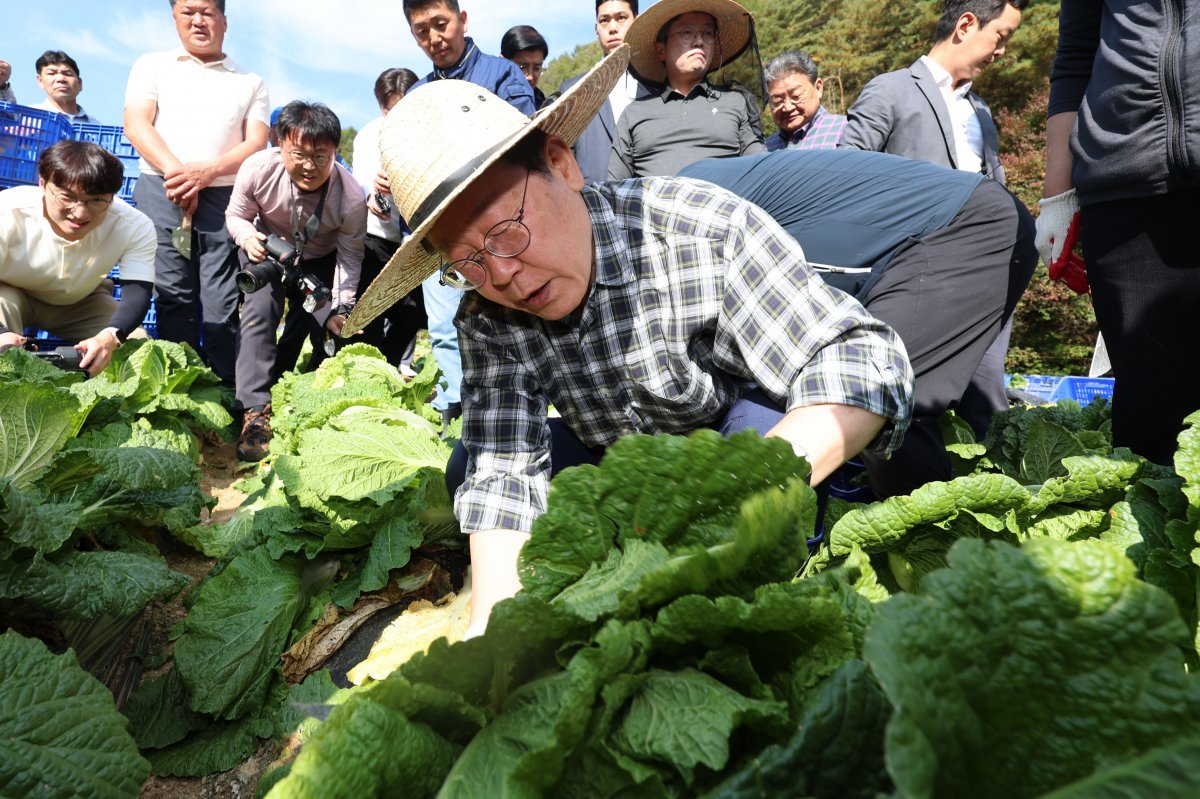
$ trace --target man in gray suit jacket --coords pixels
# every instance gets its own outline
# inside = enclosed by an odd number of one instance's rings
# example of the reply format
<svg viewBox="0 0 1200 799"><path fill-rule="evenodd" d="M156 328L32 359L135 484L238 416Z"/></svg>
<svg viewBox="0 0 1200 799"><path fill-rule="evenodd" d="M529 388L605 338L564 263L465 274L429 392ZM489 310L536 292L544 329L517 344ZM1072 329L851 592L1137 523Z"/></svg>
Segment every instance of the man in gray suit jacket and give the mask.
<svg viewBox="0 0 1200 799"><path fill-rule="evenodd" d="M973 79L991 62L1003 55L1007 41L1019 25L1028 0L945 0L932 49L909 67L875 77L864 88L852 108L839 147L878 151L925 160L952 168L977 171L1004 183L1004 173L998 159L998 134L988 104L971 89Z"/></svg>
<svg viewBox="0 0 1200 799"><path fill-rule="evenodd" d="M876 151L929 161L950 168L981 173L1004 184L1004 171L999 161L997 130L987 103L970 89L973 81L988 64L1003 55L1008 40L1018 27L1028 0L945 0L931 51L907 68L877 76L868 83L847 113L848 120L838 147ZM984 358L959 410L980 436L985 432L992 412L1008 407L1002 376L1011 327L1007 322Z"/></svg>
<svg viewBox="0 0 1200 799"><path fill-rule="evenodd" d="M573 147L576 159L587 182L607 181L609 160L620 114L631 101L651 95L654 85L642 80L631 67L617 83L606 102ZM638 12L638 0L596 0L596 33L605 56L622 44L625 34ZM566 90L584 76L580 75L565 80L560 87L560 92Z"/></svg>

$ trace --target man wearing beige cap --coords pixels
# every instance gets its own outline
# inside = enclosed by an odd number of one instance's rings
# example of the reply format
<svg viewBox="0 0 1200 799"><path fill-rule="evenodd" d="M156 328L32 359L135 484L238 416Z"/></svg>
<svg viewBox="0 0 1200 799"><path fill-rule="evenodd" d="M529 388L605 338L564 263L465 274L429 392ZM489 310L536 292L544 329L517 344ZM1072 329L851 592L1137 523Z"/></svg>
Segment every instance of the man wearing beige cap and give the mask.
<svg viewBox="0 0 1200 799"><path fill-rule="evenodd" d="M911 413L912 373L899 338L847 295L828 288L808 267L798 244L759 208L709 184L673 178L586 185L570 148L626 67L628 48L621 47L531 121L496 97L464 82L442 81L416 89L387 116L381 138L382 159L397 205L414 230L351 314L345 332L356 331L432 273L465 293L456 319L463 353L464 434L446 471L461 529L470 535L473 570L472 633L481 631L493 605L521 589L515 564L535 518L544 512L550 476L565 467L598 460L604 448L626 434L684 434L704 427L730 432L750 426L788 441L811 462L814 484L866 446L887 453L899 444Z"/></svg>
<svg viewBox="0 0 1200 799"><path fill-rule="evenodd" d="M625 38L632 50L631 65L642 78L666 83L658 93L630 104L620 119L609 163L609 178L615 180L656 175L674 175L689 164L705 158L766 153L756 99L746 90L709 83L708 75L739 56L753 41L753 25L749 11L732 0L661 0L634 20Z"/></svg>

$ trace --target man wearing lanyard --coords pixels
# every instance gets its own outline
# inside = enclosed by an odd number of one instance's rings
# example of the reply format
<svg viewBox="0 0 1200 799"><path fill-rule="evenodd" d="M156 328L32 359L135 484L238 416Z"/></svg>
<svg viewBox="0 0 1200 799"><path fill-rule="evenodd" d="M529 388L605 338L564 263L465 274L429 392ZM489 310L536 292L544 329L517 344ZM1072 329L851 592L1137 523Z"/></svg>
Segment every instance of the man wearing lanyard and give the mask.
<svg viewBox="0 0 1200 799"><path fill-rule="evenodd" d="M295 101L284 107L277 120L281 147L250 156L240 168L226 215L227 230L243 252L243 266L262 263L268 258L267 238L277 236L296 249L299 271L312 275L332 289L332 301L312 312L309 325L286 325L307 333L323 329L338 335L357 291L366 233L366 206L363 191L348 170L334 161L342 127L336 115L324 105ZM256 461L266 456L270 439L270 388L281 374L295 365L303 336L276 344L275 333L283 313L286 298L288 319L306 313L300 292L286 288L277 276L261 288L246 294L241 315L241 345L237 360L236 400L245 413L237 450L241 460Z"/></svg>

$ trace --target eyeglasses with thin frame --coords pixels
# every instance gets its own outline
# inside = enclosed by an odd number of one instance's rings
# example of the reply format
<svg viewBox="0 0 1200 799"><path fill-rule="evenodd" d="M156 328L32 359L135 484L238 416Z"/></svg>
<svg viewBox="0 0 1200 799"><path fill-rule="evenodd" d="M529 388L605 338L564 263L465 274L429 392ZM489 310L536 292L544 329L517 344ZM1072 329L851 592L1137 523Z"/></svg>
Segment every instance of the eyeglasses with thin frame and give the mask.
<svg viewBox="0 0 1200 799"><path fill-rule="evenodd" d="M90 212L98 214L107 210L113 201L111 197L106 199L102 198L81 199L51 184L47 184L57 203L69 211L80 206L86 206Z"/></svg>
<svg viewBox="0 0 1200 799"><path fill-rule="evenodd" d="M798 94L794 93L790 95L774 96L769 97L769 102L772 109L778 110L783 108L790 102L793 107L800 107L811 96L813 89L808 88Z"/></svg>
<svg viewBox="0 0 1200 799"><path fill-rule="evenodd" d="M485 234L483 248L474 251L468 256L443 265L440 274L440 283L462 291L477 289L487 281L484 251L499 258L513 258L524 252L531 243L531 233L523 221L524 209L529 180L529 171L527 170L520 208L513 217L493 225Z"/></svg>
<svg viewBox="0 0 1200 799"><path fill-rule="evenodd" d="M332 160L331 156L327 154L321 153L308 154L297 150L290 150L289 155L294 162L298 165L302 165L309 162L318 168L323 168L329 165Z"/></svg>
<svg viewBox="0 0 1200 799"><path fill-rule="evenodd" d="M712 43L716 38L717 34L716 30L710 27L702 28L698 28L691 26L686 26L669 33L667 38L674 37L680 37L689 42L699 39L706 43Z"/></svg>

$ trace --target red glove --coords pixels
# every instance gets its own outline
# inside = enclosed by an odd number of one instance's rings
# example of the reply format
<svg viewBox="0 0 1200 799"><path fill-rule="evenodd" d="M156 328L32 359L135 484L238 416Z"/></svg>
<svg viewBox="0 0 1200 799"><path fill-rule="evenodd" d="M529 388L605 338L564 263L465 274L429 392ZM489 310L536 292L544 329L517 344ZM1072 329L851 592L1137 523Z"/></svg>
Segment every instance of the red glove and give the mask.
<svg viewBox="0 0 1200 799"><path fill-rule="evenodd" d="M1074 252L1074 248L1079 231L1080 215L1078 210L1072 215L1059 258L1048 264L1049 279L1063 282L1073 291L1079 294L1090 294L1090 286L1087 275L1086 264L1081 256Z"/></svg>

